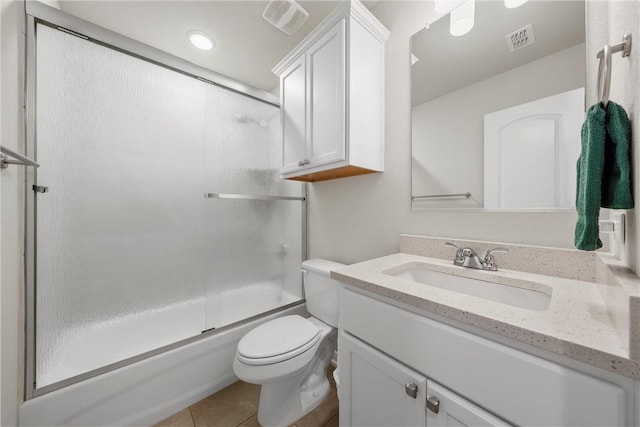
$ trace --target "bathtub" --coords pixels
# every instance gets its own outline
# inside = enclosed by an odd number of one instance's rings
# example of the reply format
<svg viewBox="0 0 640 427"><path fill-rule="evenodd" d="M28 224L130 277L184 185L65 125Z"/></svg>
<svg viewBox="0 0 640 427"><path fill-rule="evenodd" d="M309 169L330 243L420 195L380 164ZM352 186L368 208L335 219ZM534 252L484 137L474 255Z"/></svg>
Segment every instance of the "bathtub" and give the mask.
<svg viewBox="0 0 640 427"><path fill-rule="evenodd" d="M268 315L210 332L206 337L166 352L156 355L31 399L22 404L19 411L19 426L99 426L150 425L167 417L236 381L232 368L232 364L238 341L251 329L268 320L290 314L307 315L304 303Z"/></svg>
<svg viewBox="0 0 640 427"><path fill-rule="evenodd" d="M300 297L287 292L281 284L265 281L221 291L211 298L200 297L174 303L154 309L116 317L111 319L83 324L66 330L54 340L46 341L47 345L37 346L37 360L44 361L38 365L36 380L39 389L64 380L162 347L194 336L205 330L216 329L239 322L257 315L298 301Z"/></svg>

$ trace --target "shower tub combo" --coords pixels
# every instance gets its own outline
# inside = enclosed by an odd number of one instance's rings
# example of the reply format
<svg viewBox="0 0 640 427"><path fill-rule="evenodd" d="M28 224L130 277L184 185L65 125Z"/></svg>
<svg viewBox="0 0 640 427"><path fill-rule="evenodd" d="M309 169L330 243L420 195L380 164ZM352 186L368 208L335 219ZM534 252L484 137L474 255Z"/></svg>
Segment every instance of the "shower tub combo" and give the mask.
<svg viewBox="0 0 640 427"><path fill-rule="evenodd" d="M27 2L27 154L38 159L40 169L27 171L26 220L27 292L26 400L20 411L20 425L120 425L153 423L236 380L231 367L237 343L245 333L262 322L285 314L304 314L300 263L305 257L306 202L304 184L279 180L278 169L281 157L278 99L268 92L250 87L37 2Z"/></svg>

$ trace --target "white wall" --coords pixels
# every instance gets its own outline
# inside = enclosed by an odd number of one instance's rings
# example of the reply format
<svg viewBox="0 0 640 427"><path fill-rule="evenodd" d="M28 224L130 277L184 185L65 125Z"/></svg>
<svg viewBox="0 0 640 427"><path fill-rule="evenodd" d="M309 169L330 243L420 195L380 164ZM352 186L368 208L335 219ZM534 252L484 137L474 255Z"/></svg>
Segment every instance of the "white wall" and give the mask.
<svg viewBox="0 0 640 427"><path fill-rule="evenodd" d="M412 211L410 207L411 165L410 43L410 37L423 27L432 14L432 3L422 2L380 1L372 11L391 32L386 49L386 134L385 173L315 183L309 185L309 234L310 256L327 258L343 262L352 263L398 251L398 234L406 233L564 247L572 247L576 214L512 213L464 213Z"/></svg>
<svg viewBox="0 0 640 427"><path fill-rule="evenodd" d="M2 178L1 203L2 207L0 224L2 236L1 243L0 304L0 375L1 379L0 404L0 425L5 426L17 425L17 408L23 392L22 355L24 329L23 316L23 285L22 281L23 249L23 216L24 173L21 167L12 166L0 172ZM24 8L22 1L10 1L4 0L0 3L1 41L2 60L1 65L1 113L2 123L0 143L4 146L23 153L24 139L21 105L23 96Z"/></svg>
<svg viewBox="0 0 640 427"><path fill-rule="evenodd" d="M583 87L585 83L585 44L581 43L511 70L502 73L416 106L412 110L413 163L412 167L413 195L444 194L469 192L473 195L469 201L464 199L424 202L424 207L456 206L469 204L475 207L483 207L484 177L484 115L489 113Z"/></svg>
<svg viewBox="0 0 640 427"><path fill-rule="evenodd" d="M625 33L631 33L635 38L630 57L622 58L621 54L614 54L612 58L612 73L610 99L623 106L626 110L632 122L632 159L633 173L632 184L636 209L627 211L627 241L622 250L627 262L637 274L640 270L640 116L640 50L638 50L637 40L640 35L640 2L636 0L610 0L606 1L591 0L587 1L587 23L589 30L587 36L587 76L588 82L593 82L587 89L587 95L588 103L593 104L596 99L596 82L598 67L598 61L595 56L597 51L605 44L620 44Z"/></svg>

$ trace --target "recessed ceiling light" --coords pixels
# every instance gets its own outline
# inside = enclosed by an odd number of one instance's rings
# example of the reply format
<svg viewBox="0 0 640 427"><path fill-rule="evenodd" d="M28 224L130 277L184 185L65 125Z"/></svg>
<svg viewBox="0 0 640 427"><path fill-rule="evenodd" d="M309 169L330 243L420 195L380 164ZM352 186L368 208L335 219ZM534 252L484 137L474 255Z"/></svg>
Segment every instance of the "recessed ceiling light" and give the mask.
<svg viewBox="0 0 640 427"><path fill-rule="evenodd" d="M215 45L213 38L208 34L202 31L198 30L191 30L186 34L191 43L196 47L203 50L208 50L212 49Z"/></svg>

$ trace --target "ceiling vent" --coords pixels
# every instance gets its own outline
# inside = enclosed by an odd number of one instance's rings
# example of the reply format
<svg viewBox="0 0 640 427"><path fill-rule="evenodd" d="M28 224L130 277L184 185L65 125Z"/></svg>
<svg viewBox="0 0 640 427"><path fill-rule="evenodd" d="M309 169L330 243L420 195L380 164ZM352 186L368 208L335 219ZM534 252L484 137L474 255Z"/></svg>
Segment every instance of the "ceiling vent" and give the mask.
<svg viewBox="0 0 640 427"><path fill-rule="evenodd" d="M512 53L518 50L531 45L535 43L535 37L532 23L505 36L509 51Z"/></svg>
<svg viewBox="0 0 640 427"><path fill-rule="evenodd" d="M293 0L271 0L263 12L263 18L280 30L289 35L294 33L299 30L306 21L309 15L305 9Z"/></svg>

